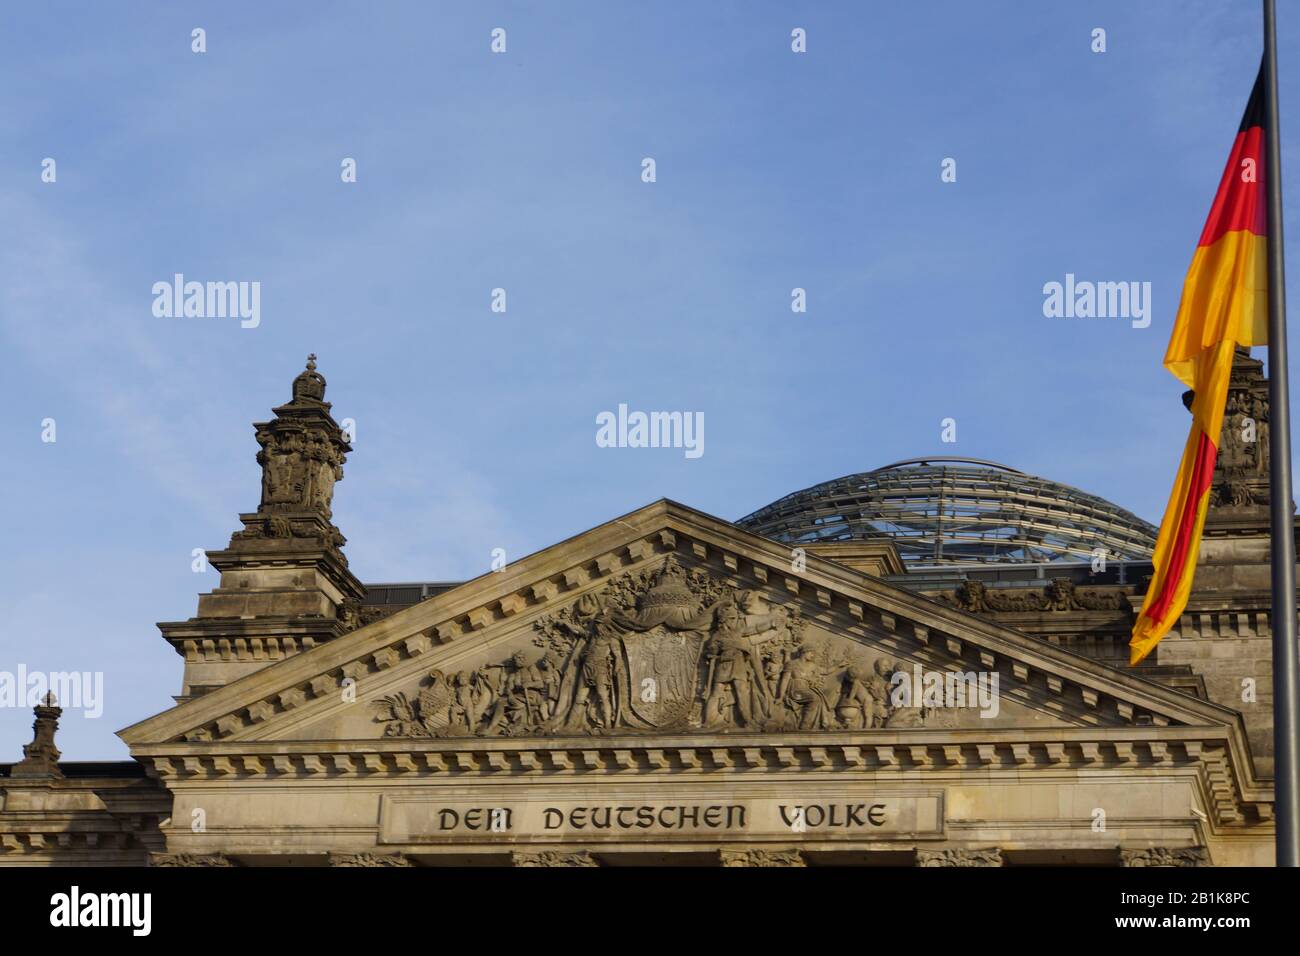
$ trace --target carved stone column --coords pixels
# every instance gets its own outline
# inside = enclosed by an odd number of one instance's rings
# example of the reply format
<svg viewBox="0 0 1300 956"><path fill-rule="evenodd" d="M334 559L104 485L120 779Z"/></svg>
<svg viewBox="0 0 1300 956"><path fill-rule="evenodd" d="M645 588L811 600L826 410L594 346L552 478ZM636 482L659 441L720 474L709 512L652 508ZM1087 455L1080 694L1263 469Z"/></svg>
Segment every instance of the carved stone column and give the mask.
<svg viewBox="0 0 1300 956"><path fill-rule="evenodd" d="M567 852L553 851L539 851L533 852L515 851L511 853L512 865L516 867L595 867L600 864L587 851Z"/></svg>
<svg viewBox="0 0 1300 956"><path fill-rule="evenodd" d="M802 853L795 849L778 850L753 848L755 849L724 849L720 851L721 867L806 867L807 863Z"/></svg>
<svg viewBox="0 0 1300 956"><path fill-rule="evenodd" d="M975 849L949 848L951 849L918 849L917 854L917 865L921 867L1000 867L1004 865L1001 850L997 848Z"/></svg>
<svg viewBox="0 0 1300 956"><path fill-rule="evenodd" d="M401 854L378 854L368 853L342 854L330 853L327 865L331 867L411 867L415 864Z"/></svg>
<svg viewBox="0 0 1300 956"><path fill-rule="evenodd" d="M1134 849L1121 849L1121 865L1125 867L1189 867L1210 866L1208 851L1203 847L1168 848L1164 846Z"/></svg>
<svg viewBox="0 0 1300 956"><path fill-rule="evenodd" d="M160 867L232 867L236 865L221 854L200 854L182 853L178 854L160 853L151 853L149 857L149 865Z"/></svg>

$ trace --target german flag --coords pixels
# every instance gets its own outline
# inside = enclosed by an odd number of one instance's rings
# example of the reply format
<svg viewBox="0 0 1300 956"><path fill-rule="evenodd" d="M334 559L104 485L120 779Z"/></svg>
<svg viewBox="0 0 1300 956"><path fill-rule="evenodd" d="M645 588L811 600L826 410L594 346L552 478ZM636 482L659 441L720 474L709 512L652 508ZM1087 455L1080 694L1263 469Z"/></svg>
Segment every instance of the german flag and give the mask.
<svg viewBox="0 0 1300 956"><path fill-rule="evenodd" d="M1185 282L1163 366L1194 390L1193 422L1158 536L1153 559L1155 572L1132 632L1130 666L1143 660L1183 613L1191 589L1218 451L1235 346L1267 345L1268 298L1267 285L1267 193L1265 185L1265 76L1261 67Z"/></svg>

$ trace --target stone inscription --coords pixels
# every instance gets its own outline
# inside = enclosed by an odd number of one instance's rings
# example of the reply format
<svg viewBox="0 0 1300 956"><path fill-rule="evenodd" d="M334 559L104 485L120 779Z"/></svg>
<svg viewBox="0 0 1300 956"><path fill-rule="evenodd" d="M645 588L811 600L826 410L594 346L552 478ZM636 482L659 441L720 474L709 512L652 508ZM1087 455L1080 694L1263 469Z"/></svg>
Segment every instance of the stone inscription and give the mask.
<svg viewBox="0 0 1300 956"><path fill-rule="evenodd" d="M518 841L610 841L647 840L720 841L758 837L797 840L854 840L942 835L943 824L941 794L928 793L910 796L798 799L717 797L688 801L656 801L630 797L587 802L570 800L482 801L442 801L400 796L385 796L381 816L380 843L420 843Z"/></svg>

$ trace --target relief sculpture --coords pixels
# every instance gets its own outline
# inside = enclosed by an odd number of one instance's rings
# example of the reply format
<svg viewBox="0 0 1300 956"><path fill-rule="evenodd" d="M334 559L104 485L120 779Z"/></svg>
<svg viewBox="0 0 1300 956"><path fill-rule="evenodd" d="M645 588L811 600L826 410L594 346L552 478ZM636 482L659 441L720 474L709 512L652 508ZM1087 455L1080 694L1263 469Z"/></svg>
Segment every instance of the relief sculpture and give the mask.
<svg viewBox="0 0 1300 956"><path fill-rule="evenodd" d="M698 570L687 572L670 556L658 570L627 574L535 624L534 650L516 651L503 661L449 674L435 669L414 698L398 693L374 702L387 736L504 736L625 732L666 733L695 731L858 730L884 726L890 717L889 678L895 665L867 658L861 648L806 639L798 607L770 604L757 592L731 587Z"/></svg>
<svg viewBox="0 0 1300 956"><path fill-rule="evenodd" d="M1069 578L1054 578L1043 588L1006 587L992 588L977 580L967 580L956 591L937 595L941 601L962 610L978 613L997 612L1058 612L1088 610L1125 610L1129 608L1127 596L1123 589L1079 589Z"/></svg>

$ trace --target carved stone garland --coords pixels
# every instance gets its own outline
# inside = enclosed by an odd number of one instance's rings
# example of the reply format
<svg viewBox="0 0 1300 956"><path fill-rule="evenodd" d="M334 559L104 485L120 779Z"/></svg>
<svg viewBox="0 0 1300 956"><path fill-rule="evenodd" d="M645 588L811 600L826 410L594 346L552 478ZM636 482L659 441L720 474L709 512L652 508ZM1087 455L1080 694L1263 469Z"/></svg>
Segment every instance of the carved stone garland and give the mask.
<svg viewBox="0 0 1300 956"><path fill-rule="evenodd" d="M1044 589L1007 588L988 589L981 581L965 581L955 592L941 595L942 600L962 610L973 612L1056 612L1087 610L1126 610L1130 608L1127 595L1123 590L1107 591L1077 588L1068 578L1055 578Z"/></svg>
<svg viewBox="0 0 1300 956"><path fill-rule="evenodd" d="M1004 865L1001 850L996 848L988 849L976 849L950 848L949 849L917 850L917 865L921 867L1000 867Z"/></svg>

